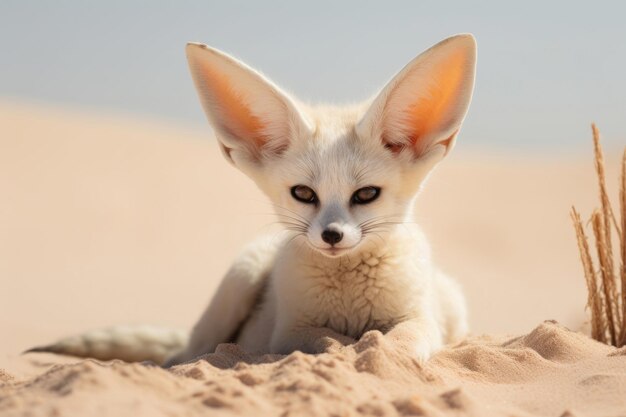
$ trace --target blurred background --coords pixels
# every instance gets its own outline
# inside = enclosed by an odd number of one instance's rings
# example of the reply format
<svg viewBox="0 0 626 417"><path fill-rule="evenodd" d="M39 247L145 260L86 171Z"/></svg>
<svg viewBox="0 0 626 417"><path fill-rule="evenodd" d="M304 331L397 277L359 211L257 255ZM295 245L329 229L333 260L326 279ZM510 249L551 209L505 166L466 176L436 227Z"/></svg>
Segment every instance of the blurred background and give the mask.
<svg viewBox="0 0 626 417"><path fill-rule="evenodd" d="M374 1L262 1L108 1L104 2L4 0L0 5L0 94L6 98L64 104L68 106L160 118L188 126L204 126L204 119L189 80L183 49L187 41L199 41L234 54L305 100L340 102L367 99L416 54L442 39L458 32L472 32L479 43L479 66L474 102L459 147L482 145L494 148L519 150L549 148L562 153L587 143L588 124L592 119L601 125L608 142L626 139L626 124L621 123L626 105L626 27L623 23L626 6L623 2L524 1L515 4L496 1L465 2L399 1L384 4Z"/></svg>
<svg viewBox="0 0 626 417"><path fill-rule="evenodd" d="M120 323L149 323L190 327L210 298L212 290L241 245L257 234L270 231L270 207L249 181L222 161L193 89L183 51L186 41L204 42L239 57L305 101L342 103L369 98L399 69L424 49L452 34L471 31L478 39L479 55L475 96L455 153L441 167L420 199L417 216L431 237L437 261L462 282L468 296L474 332L522 333L545 319L556 319L576 329L584 325L585 286L567 211L574 202L586 214L596 204L589 123L596 120L602 131L608 159L609 186L615 190L619 150L626 142L626 26L622 23L626 8L623 2L465 2L405 1L225 2L108 1L104 2L3 0L0 4L0 327L2 355L13 355L26 347L90 328Z"/></svg>

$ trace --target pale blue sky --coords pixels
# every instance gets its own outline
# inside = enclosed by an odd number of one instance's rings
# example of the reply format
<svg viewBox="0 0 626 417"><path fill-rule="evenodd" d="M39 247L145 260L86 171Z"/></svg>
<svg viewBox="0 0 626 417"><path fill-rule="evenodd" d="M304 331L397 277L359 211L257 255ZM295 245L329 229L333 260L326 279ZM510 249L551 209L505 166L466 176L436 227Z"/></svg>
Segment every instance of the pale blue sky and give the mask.
<svg viewBox="0 0 626 417"><path fill-rule="evenodd" d="M622 145L626 144L626 2L526 1L522 2L364 1L202 1L45 1L1 0L0 5L0 98L12 97L158 118L196 127L206 124L187 72L184 50L185 41L200 41L234 54L305 100L339 102L353 101L369 97L412 57L439 40L458 32L472 32L478 38L479 62L475 98L458 146L493 145L505 151L550 148L552 152L567 153L589 148L589 121L598 121L608 143Z"/></svg>

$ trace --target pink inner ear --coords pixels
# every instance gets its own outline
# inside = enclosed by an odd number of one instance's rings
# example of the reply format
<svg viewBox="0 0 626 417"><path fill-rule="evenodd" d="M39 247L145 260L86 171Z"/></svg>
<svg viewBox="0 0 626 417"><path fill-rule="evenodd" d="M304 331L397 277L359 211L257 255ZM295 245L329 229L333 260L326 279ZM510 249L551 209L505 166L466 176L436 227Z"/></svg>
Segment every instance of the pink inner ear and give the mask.
<svg viewBox="0 0 626 417"><path fill-rule="evenodd" d="M451 118L455 117L455 113L462 90L467 72L468 58L467 53L463 50L458 50L439 60L428 70L428 78L422 77L422 82L415 88L425 88L426 91L416 91L418 98L405 107L401 123L406 129L409 143L417 156L422 155L433 143L429 143L439 131L446 128L446 124L450 122ZM449 137L437 142L448 147L456 133ZM401 151L402 147L396 144L392 144L391 151Z"/></svg>
<svg viewBox="0 0 626 417"><path fill-rule="evenodd" d="M214 108L222 118L222 122L225 128L235 134L238 138L248 142L254 148L259 149L267 142L267 137L263 134L265 126L258 117L254 115L248 105L246 104L243 96L235 91L228 77L214 68L206 62L202 62L200 66L202 80L208 84L208 88L204 91L209 91L212 96L210 99Z"/></svg>

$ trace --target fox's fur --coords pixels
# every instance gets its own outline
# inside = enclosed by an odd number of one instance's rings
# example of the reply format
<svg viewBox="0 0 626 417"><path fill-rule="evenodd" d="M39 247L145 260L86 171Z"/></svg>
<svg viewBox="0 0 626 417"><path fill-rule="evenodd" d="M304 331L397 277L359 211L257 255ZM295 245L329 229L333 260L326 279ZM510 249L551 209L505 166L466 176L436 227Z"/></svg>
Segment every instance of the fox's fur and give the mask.
<svg viewBox="0 0 626 417"><path fill-rule="evenodd" d="M311 106L300 103L257 72L224 53L202 44L189 43L186 52L197 92L226 159L256 182L273 203L278 217L289 233L283 240L264 238L249 245L232 265L185 346L166 360L168 367L214 351L219 343L237 342L247 351L261 353L317 352L320 339L328 336L346 345L370 330L379 330L392 340L404 345L417 360L425 360L437 349L464 336L468 332L465 302L459 286L432 264L428 242L411 218L416 196L434 166L452 149L470 102L474 83L476 48L472 35L459 35L446 39L417 57L399 72L372 101L348 107ZM109 357L140 359L141 353L126 354L133 348L116 349L112 339ZM53 345L38 350L77 353L67 346ZM91 356L87 347L80 352L81 356ZM87 344L89 333L80 339ZM169 351L181 346L169 344Z"/></svg>

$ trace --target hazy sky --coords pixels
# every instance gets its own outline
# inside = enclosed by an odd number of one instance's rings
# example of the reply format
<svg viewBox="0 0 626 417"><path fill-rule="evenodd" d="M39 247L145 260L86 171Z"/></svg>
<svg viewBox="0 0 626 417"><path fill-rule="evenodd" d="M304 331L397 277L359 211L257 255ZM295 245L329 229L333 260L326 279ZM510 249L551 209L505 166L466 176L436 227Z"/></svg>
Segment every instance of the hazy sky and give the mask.
<svg viewBox="0 0 626 417"><path fill-rule="evenodd" d="M589 146L589 121L598 121L608 143L626 145L626 2L555 1L491 2L395 1L192 1L45 1L1 0L0 5L0 97L14 97L115 112L137 114L195 126L206 123L187 72L184 50L186 41L201 41L236 55L306 101L346 102L367 98L419 52L447 36L461 32L471 32L477 37L479 49L477 83L473 103L458 146L492 145L504 150L522 150L550 147L552 152L572 152Z"/></svg>

